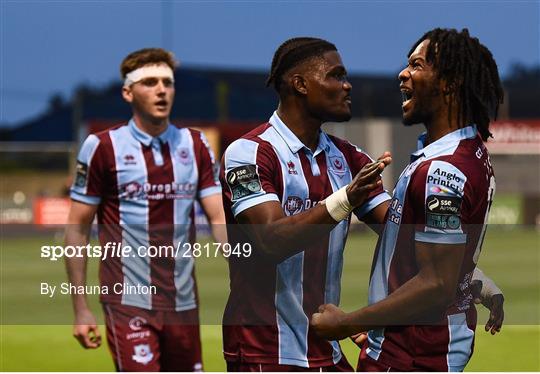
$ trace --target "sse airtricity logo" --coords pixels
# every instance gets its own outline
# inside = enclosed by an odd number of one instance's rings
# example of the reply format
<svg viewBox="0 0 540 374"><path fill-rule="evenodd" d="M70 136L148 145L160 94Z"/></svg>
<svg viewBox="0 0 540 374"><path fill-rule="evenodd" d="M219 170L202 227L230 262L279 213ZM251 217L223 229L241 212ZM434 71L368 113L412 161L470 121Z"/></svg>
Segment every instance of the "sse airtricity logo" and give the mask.
<svg viewBox="0 0 540 374"><path fill-rule="evenodd" d="M427 202L428 208L431 212L432 211L436 209L440 205L440 201L435 197L433 196L431 200Z"/></svg>

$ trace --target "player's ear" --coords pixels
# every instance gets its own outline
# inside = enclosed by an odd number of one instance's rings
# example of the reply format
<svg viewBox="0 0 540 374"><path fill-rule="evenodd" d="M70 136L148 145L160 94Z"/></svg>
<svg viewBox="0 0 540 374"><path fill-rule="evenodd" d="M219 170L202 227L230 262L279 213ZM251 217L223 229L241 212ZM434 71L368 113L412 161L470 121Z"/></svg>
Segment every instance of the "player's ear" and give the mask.
<svg viewBox="0 0 540 374"><path fill-rule="evenodd" d="M300 94L305 95L307 94L307 90L306 81L304 77L302 75L298 74L293 74L290 79L291 85L294 91Z"/></svg>
<svg viewBox="0 0 540 374"><path fill-rule="evenodd" d="M125 101L129 103L131 103L133 99L133 95L132 93L131 86L125 87L127 86L123 86L122 89L122 95Z"/></svg>

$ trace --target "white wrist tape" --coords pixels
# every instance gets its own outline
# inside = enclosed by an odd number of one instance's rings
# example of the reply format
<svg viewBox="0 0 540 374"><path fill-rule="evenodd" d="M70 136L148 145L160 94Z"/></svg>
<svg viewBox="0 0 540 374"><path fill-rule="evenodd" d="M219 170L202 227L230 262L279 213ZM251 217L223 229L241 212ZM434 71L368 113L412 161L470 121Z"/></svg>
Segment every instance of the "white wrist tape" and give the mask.
<svg viewBox="0 0 540 374"><path fill-rule="evenodd" d="M327 209L329 214L335 221L339 222L347 218L353 209L353 208L349 202L346 191L346 186L343 187L326 198L325 203Z"/></svg>
<svg viewBox="0 0 540 374"><path fill-rule="evenodd" d="M158 65L146 65L132 71L127 74L124 83L124 87L128 87L146 78L168 78L174 82L174 75L172 69L168 65L160 64Z"/></svg>
<svg viewBox="0 0 540 374"><path fill-rule="evenodd" d="M481 297L482 300L486 300L497 294L502 294L502 292L493 281L489 278L477 267L476 267L474 271L472 276L472 280L478 280L482 282Z"/></svg>

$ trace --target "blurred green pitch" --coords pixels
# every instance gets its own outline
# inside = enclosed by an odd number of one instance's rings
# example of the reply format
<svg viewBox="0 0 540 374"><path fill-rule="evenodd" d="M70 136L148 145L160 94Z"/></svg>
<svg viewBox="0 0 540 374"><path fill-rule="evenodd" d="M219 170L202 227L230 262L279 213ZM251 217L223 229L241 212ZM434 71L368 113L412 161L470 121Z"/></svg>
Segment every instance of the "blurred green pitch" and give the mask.
<svg viewBox="0 0 540 374"><path fill-rule="evenodd" d="M66 280L62 261L51 263L39 257L39 247L45 244L42 239L13 239L1 238L1 294L2 324L0 328L0 371L113 371L114 367L106 345L97 350L87 351L82 349L71 335L71 324L72 319L68 296L62 296L51 310L47 311L30 301L40 297L36 289L41 281L59 283ZM506 230L500 226L490 226L480 261L481 268L498 283L505 293L507 321L500 334L492 336L483 331L483 327L488 315L479 307L479 322L474 356L466 369L470 371L540 371L540 274L540 244L538 231L531 230ZM201 320L207 324L202 326L204 369L208 371L225 371L221 345L221 328L218 323L228 294L228 273L224 259L200 258L197 262L198 285L201 301ZM342 292L342 307L349 311L366 303L369 272L375 240L375 234L351 234L347 244ZM67 317L64 325L8 325L19 312L27 321L29 315L59 312ZM351 364L356 365L358 350L350 341L343 341L342 347ZM92 260L89 269L89 284L96 284L97 270L97 260ZM94 298L92 304L96 316L101 316L101 309ZM101 331L103 336L105 332L103 325Z"/></svg>

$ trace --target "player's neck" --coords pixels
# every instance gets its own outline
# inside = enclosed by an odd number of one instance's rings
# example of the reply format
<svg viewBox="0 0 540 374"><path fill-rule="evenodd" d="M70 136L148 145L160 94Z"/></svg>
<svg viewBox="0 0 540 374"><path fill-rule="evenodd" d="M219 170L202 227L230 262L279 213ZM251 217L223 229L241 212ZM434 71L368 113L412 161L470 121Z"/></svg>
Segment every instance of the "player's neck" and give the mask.
<svg viewBox="0 0 540 374"><path fill-rule="evenodd" d="M156 137L162 134L167 128L169 123L169 119L151 120L143 117L134 113L133 118L136 125L140 130L149 135L153 137Z"/></svg>
<svg viewBox="0 0 540 374"><path fill-rule="evenodd" d="M450 121L447 114L441 116L437 116L433 121L427 122L426 121L425 125L427 132L426 142L425 144L426 146L438 140L448 134L457 130L462 127L459 122L457 118L457 114L453 115Z"/></svg>
<svg viewBox="0 0 540 374"><path fill-rule="evenodd" d="M298 110L290 110L280 102L277 112L283 122L297 137L302 143L313 151L315 151L317 147L319 139L319 131L322 124L319 120L314 119Z"/></svg>

